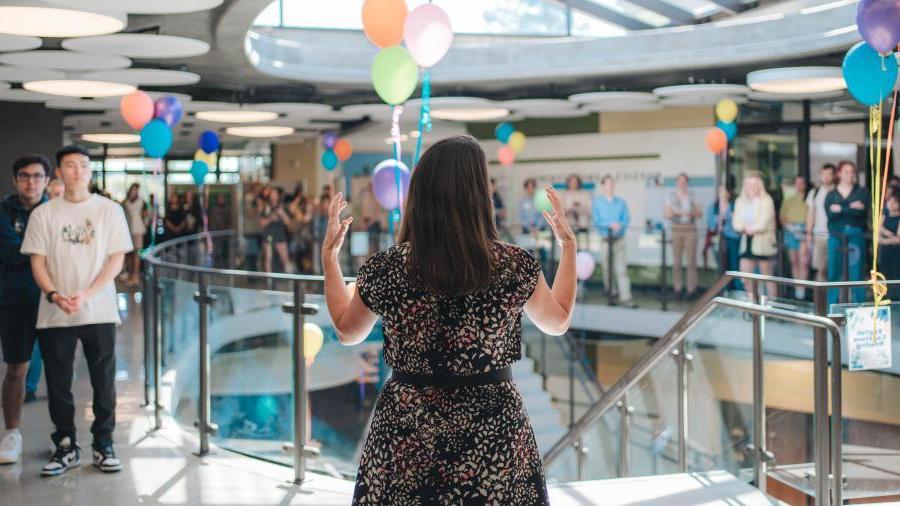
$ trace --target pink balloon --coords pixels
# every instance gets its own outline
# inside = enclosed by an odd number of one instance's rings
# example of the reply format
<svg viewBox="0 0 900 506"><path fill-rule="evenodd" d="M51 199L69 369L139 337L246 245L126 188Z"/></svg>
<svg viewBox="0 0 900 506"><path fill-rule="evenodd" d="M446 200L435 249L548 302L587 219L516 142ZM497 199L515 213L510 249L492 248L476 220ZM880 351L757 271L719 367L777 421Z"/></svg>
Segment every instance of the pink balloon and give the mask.
<svg viewBox="0 0 900 506"><path fill-rule="evenodd" d="M576 276L578 280L586 280L590 278L595 270L596 263L592 254L587 251L581 251L576 256Z"/></svg>
<svg viewBox="0 0 900 506"><path fill-rule="evenodd" d="M515 158L515 152L510 146L506 145L501 147L498 152L498 159L499 163L503 166L510 166L514 164Z"/></svg>
<svg viewBox="0 0 900 506"><path fill-rule="evenodd" d="M452 43L453 33L449 17L443 9L436 5L428 3L420 6L412 10L408 15L404 24L403 35L407 47L416 63L423 68L431 67L440 61L448 51Z"/></svg>
<svg viewBox="0 0 900 506"><path fill-rule="evenodd" d="M140 130L153 119L155 111L155 105L153 100L147 93L138 90L122 97L120 104L120 112L127 123L135 130Z"/></svg>

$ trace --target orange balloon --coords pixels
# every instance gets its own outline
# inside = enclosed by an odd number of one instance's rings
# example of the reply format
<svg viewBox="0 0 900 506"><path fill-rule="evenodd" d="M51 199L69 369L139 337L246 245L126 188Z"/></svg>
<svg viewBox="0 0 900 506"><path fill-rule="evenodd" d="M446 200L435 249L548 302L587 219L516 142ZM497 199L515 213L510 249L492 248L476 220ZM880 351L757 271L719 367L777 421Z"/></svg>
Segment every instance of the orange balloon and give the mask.
<svg viewBox="0 0 900 506"><path fill-rule="evenodd" d="M125 121L135 130L141 130L154 116L154 101L148 94L142 91L138 90L122 97L120 104L120 111Z"/></svg>
<svg viewBox="0 0 900 506"><path fill-rule="evenodd" d="M405 0L365 0L362 9L363 29L369 40L377 46L383 48L398 45L402 42L404 24L408 13L408 9Z"/></svg>
<svg viewBox="0 0 900 506"><path fill-rule="evenodd" d="M719 154L727 148L727 136L725 132L718 128L712 128L707 133L705 137L706 144L708 148L712 153Z"/></svg>
<svg viewBox="0 0 900 506"><path fill-rule="evenodd" d="M339 139L335 144L333 150L337 156L340 161L346 161L352 154L353 150L352 145L348 140L344 139Z"/></svg>

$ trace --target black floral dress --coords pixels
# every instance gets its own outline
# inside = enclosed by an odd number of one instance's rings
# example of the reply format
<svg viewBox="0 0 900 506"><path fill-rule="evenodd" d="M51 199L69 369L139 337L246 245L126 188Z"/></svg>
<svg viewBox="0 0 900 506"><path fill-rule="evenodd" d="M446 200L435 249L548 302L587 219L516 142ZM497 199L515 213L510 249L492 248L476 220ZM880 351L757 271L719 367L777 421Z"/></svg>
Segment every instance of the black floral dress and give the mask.
<svg viewBox="0 0 900 506"><path fill-rule="evenodd" d="M420 387L389 380L380 395L359 465L353 504L403 505L432 504L473 505L544 505L548 501L539 452L520 394L512 382L451 388ZM521 312L541 276L538 263L526 250L496 241L494 274L490 289L466 296L454 297L431 294L418 285L405 267L409 244L401 244L372 256L359 271L356 287L364 304L383 319L385 339L384 348L386 362L394 369L416 374L472 375L504 368L521 358Z"/></svg>

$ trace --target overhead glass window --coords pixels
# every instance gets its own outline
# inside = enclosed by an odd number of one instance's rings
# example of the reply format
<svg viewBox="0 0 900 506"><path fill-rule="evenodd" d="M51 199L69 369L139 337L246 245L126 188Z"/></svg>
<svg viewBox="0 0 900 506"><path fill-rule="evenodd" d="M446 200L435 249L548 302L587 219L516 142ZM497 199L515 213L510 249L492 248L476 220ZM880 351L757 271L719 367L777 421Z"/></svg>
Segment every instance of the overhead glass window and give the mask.
<svg viewBox="0 0 900 506"><path fill-rule="evenodd" d="M697 18L708 17L722 10L720 6L708 0L664 0L664 2L692 13Z"/></svg>
<svg viewBox="0 0 900 506"><path fill-rule="evenodd" d="M650 26L651 27L662 27L671 23L670 19L660 14L627 2L623 0L589 0L593 3L627 17ZM610 19L611 23L616 21Z"/></svg>

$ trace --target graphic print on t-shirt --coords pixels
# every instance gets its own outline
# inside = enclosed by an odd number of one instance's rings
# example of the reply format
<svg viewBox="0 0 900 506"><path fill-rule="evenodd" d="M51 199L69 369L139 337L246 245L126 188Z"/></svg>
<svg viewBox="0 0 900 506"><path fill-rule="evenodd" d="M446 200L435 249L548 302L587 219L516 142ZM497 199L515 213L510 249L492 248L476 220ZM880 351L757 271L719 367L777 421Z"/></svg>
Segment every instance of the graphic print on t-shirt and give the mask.
<svg viewBox="0 0 900 506"><path fill-rule="evenodd" d="M85 224L81 226L65 225L62 230L62 240L68 243L75 244L89 245L95 237L95 229L92 223L89 219L85 219Z"/></svg>

